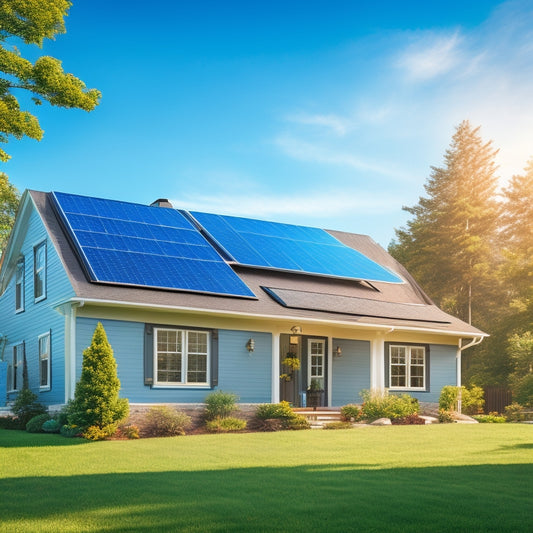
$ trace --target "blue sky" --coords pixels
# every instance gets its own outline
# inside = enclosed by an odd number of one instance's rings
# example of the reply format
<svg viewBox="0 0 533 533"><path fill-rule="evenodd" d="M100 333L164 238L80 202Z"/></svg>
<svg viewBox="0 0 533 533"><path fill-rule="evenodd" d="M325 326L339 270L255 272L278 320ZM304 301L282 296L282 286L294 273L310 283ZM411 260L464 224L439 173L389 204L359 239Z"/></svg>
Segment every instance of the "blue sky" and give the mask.
<svg viewBox="0 0 533 533"><path fill-rule="evenodd" d="M43 141L11 141L7 148L13 159L2 168L19 189L56 190L149 204L158 197L170 198L176 207L254 217L368 234L385 247L408 218L401 205L415 205L432 166L440 166L456 126L465 118L481 128L482 137L501 150L497 160L502 183L522 170L533 153L533 2L521 0L508 2L482 1L274 1L265 2L152 0L75 0L68 17L66 34L46 43L42 52L62 59L64 68L103 92L102 104L92 113L41 106L35 110L45 131Z"/></svg>

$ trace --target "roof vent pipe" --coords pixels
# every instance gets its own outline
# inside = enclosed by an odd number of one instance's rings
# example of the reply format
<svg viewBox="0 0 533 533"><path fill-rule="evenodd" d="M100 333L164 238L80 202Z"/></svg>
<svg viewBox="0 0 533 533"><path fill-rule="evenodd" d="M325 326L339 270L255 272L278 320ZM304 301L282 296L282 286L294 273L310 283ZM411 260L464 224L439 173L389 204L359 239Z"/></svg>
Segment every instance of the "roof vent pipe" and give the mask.
<svg viewBox="0 0 533 533"><path fill-rule="evenodd" d="M155 200L151 205L150 203L150 207L158 207L169 208L173 208L173 207L172 203L167 199L162 198Z"/></svg>

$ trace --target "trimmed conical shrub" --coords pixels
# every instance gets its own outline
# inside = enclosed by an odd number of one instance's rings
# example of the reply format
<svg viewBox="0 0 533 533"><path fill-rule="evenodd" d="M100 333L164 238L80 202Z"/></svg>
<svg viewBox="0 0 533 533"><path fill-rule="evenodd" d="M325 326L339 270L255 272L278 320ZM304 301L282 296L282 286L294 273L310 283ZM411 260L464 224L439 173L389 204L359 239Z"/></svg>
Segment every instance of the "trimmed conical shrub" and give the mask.
<svg viewBox="0 0 533 533"><path fill-rule="evenodd" d="M112 434L116 428L118 422L128 416L129 408L128 400L119 398L120 382L117 376L117 367L112 348L109 343L103 325L99 322L94 332L91 345L83 353L83 357L81 378L76 386L74 399L69 406L69 424L78 427L83 431L90 427L101 428L106 434Z"/></svg>

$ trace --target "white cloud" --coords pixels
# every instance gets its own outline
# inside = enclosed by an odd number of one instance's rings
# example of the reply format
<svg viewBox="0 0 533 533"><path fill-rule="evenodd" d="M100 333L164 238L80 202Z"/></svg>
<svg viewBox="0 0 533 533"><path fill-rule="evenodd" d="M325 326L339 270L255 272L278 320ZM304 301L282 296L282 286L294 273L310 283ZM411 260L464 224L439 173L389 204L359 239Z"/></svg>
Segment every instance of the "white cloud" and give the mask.
<svg viewBox="0 0 533 533"><path fill-rule="evenodd" d="M322 115L318 114L313 114L300 113L298 114L287 116L287 121L304 125L321 126L326 128L338 135L342 136L346 134L352 126L347 119L331 114L326 114Z"/></svg>
<svg viewBox="0 0 533 533"><path fill-rule="evenodd" d="M421 37L417 39L415 43L409 46L399 57L396 64L406 72L408 78L414 81L423 81L435 78L445 74L458 66L463 60L462 54L459 49L462 39L457 32L450 35L435 35L430 32L424 32Z"/></svg>

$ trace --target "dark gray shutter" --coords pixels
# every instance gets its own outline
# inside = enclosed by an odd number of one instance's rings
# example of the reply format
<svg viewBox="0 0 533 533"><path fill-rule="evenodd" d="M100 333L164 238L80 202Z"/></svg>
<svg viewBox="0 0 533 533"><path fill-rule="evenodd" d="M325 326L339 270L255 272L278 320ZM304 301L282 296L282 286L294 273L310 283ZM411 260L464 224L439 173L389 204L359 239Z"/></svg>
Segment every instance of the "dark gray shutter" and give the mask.
<svg viewBox="0 0 533 533"><path fill-rule="evenodd" d="M153 373L154 361L153 362L154 353L153 349L154 343L154 329L152 325L145 324L144 341L144 385L152 386L154 381L153 377Z"/></svg>
<svg viewBox="0 0 533 533"><path fill-rule="evenodd" d="M211 388L218 386L218 371L219 363L218 334L218 330L212 330L211 333Z"/></svg>

